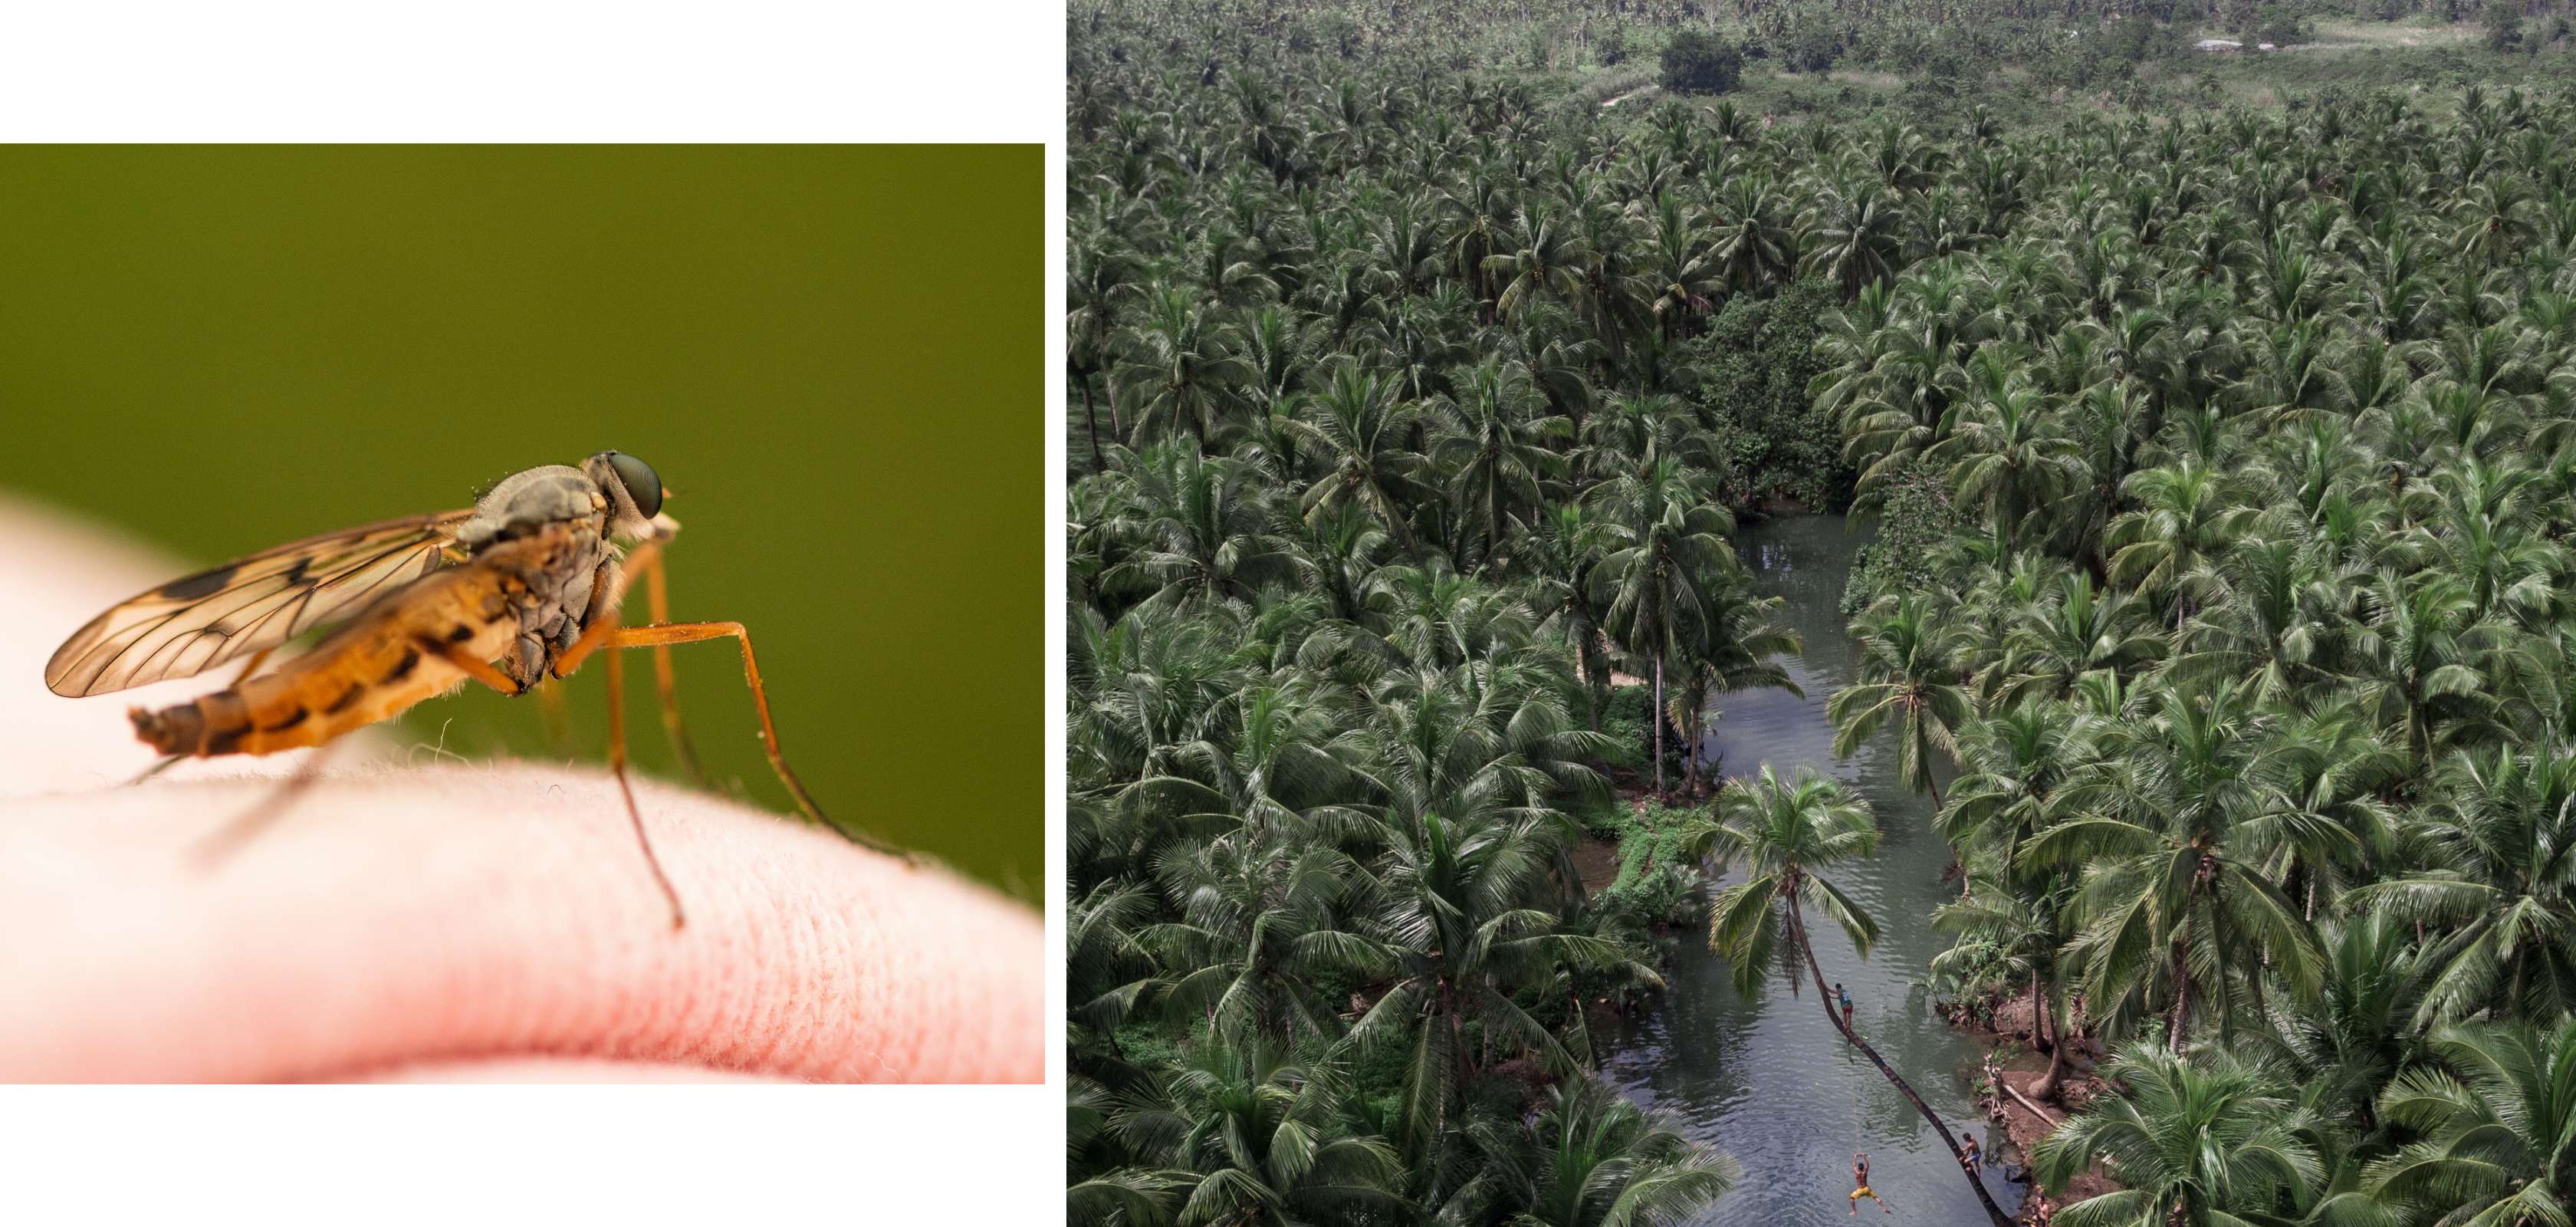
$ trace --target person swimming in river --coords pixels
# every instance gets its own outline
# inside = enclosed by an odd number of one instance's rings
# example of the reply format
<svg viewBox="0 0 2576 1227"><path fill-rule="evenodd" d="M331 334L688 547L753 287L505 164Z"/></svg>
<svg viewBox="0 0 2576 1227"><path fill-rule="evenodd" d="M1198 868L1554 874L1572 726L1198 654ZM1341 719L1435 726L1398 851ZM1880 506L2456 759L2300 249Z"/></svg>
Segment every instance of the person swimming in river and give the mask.
<svg viewBox="0 0 2576 1227"><path fill-rule="evenodd" d="M1857 1201L1866 1196L1877 1203L1884 1213L1892 1214L1892 1210L1880 1195L1869 1186L1868 1162L1865 1152L1853 1152L1853 1171L1855 1188L1849 1196L1850 1214L1857 1215Z"/></svg>

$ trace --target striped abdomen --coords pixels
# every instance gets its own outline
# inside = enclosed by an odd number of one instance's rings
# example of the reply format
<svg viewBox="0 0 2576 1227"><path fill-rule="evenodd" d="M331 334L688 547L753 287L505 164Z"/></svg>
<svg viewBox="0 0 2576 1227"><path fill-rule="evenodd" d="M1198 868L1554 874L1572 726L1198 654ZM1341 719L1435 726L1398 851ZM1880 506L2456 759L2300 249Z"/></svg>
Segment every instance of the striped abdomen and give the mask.
<svg viewBox="0 0 2576 1227"><path fill-rule="evenodd" d="M137 708L129 712L139 738L163 754L200 757L239 753L262 754L315 745L396 715L422 701L454 689L467 675L437 652L434 645L454 642L475 660L492 661L510 650L518 631L508 591L520 586L515 578L491 569L470 566L424 576L325 639L310 653L232 687L158 712Z"/></svg>

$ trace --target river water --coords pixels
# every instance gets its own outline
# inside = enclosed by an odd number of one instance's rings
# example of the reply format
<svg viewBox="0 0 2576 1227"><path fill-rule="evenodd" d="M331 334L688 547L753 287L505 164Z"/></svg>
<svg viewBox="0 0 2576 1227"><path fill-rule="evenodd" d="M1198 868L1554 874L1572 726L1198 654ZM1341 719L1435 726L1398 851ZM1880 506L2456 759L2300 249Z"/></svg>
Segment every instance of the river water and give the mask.
<svg viewBox="0 0 2576 1227"><path fill-rule="evenodd" d="M1668 990L1643 1016L1607 1031L1601 1073L1629 1097L1668 1116L1689 1136L1729 1152L1744 1167L1744 1180L1696 1221L1708 1225L1848 1224L1851 1152L1869 1152L1873 1187L1893 1205L1893 1220L1865 1203L1858 1210L1872 1221L1977 1225L1986 1217L1940 1138L1873 1066L1838 1035L1815 1003L1813 981L1801 973L1794 990L1776 975L1749 997L1737 992L1701 932L1680 932L1669 941ZM1766 762L1785 778L1803 764L1855 788L1870 804L1884 833L1876 855L1827 873L1879 921L1880 940L1863 962L1837 926L1811 914L1810 931L1827 982L1845 984L1855 1001L1854 1026L1957 1132L1973 1132L1990 1155L2004 1142L1972 1105L1967 1082L1978 1064L1978 1046L1932 1012L1926 963L1948 943L1927 924L1930 912L1956 891L1939 880L1948 852L1929 824L1930 804L1897 784L1892 731L1837 762L1824 706L1834 689L1852 682L1859 652L1837 607L1855 551L1866 539L1837 516L1797 515L1745 527L1737 546L1765 591L1786 598L1775 618L1802 634L1804 655L1785 663L1806 695L1769 690L1722 696L1704 746L1719 771L1750 775ZM2024 1190L1988 1167L1987 1190L2008 1213L2018 1211Z"/></svg>

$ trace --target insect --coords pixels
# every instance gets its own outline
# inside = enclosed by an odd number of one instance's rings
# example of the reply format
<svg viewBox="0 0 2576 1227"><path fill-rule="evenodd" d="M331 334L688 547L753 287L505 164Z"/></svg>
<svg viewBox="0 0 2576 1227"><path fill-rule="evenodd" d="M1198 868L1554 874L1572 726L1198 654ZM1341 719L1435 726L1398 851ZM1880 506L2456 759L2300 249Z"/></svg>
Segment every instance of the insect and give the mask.
<svg viewBox="0 0 2576 1227"><path fill-rule="evenodd" d="M879 851L892 850L828 822L782 756L748 633L736 622L669 622L661 552L680 526L660 509L667 494L653 468L631 455L604 450L577 466L545 465L508 476L468 509L390 520L293 542L165 583L101 613L69 638L46 665L47 687L68 698L100 694L247 661L231 685L182 705L128 712L138 738L163 755L153 772L181 759L315 747L474 681L513 696L570 674L595 651L608 648L610 762L648 866L671 908L674 929L685 923L679 896L655 856L627 780L620 649L653 648L665 726L684 759L695 766L678 713L668 650L673 645L725 638L738 642L770 764L807 818ZM262 808L220 833L212 852L234 846L313 780L318 753ZM653 622L622 626L618 611L631 579L644 578ZM292 639L331 627L308 652L260 673L271 652Z"/></svg>

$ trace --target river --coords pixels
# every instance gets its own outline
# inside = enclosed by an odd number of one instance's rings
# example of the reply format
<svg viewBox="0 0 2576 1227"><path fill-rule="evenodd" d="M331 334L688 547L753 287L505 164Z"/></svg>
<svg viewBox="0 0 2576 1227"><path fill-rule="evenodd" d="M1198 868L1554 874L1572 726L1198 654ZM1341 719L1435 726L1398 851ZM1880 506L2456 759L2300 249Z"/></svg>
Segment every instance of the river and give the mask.
<svg viewBox="0 0 2576 1227"><path fill-rule="evenodd" d="M1749 998L1731 987L1727 966L1707 949L1704 931L1678 933L1669 941L1668 990L1643 1016L1607 1031L1601 1075L1635 1101L1666 1114L1690 1137L1725 1150L1744 1167L1744 1180L1695 1222L1733 1226L1848 1223L1851 1152L1869 1152L1873 1187L1887 1198L1898 1220L1918 1224L1983 1224L1986 1216L1939 1137L1871 1064L1837 1035L1813 999L1813 982L1802 974L1794 991L1776 975ZM1854 787L1870 803L1884 834L1875 856L1827 872L1880 923L1879 941L1865 962L1830 921L1809 917L1825 979L1848 987L1855 1001L1854 1025L1956 1131L1972 1132L1991 1155L2004 1143L1971 1103L1967 1079L1978 1063L1979 1047L1932 1012L1926 962L1948 944L1927 922L1932 910L1956 891L1940 881L1947 850L1929 824L1930 804L1897 784L1891 732L1837 762L1824 706L1832 691L1852 681L1859 654L1837 606L1856 550L1866 540L1837 516L1796 515L1746 526L1737 545L1765 591L1786 598L1776 618L1801 633L1805 654L1786 663L1805 696L1766 690L1723 696L1704 745L1720 771L1748 775L1767 762L1785 778L1803 764ZM2007 1213L2018 1212L2024 1191L1989 1166L1986 1187Z"/></svg>

